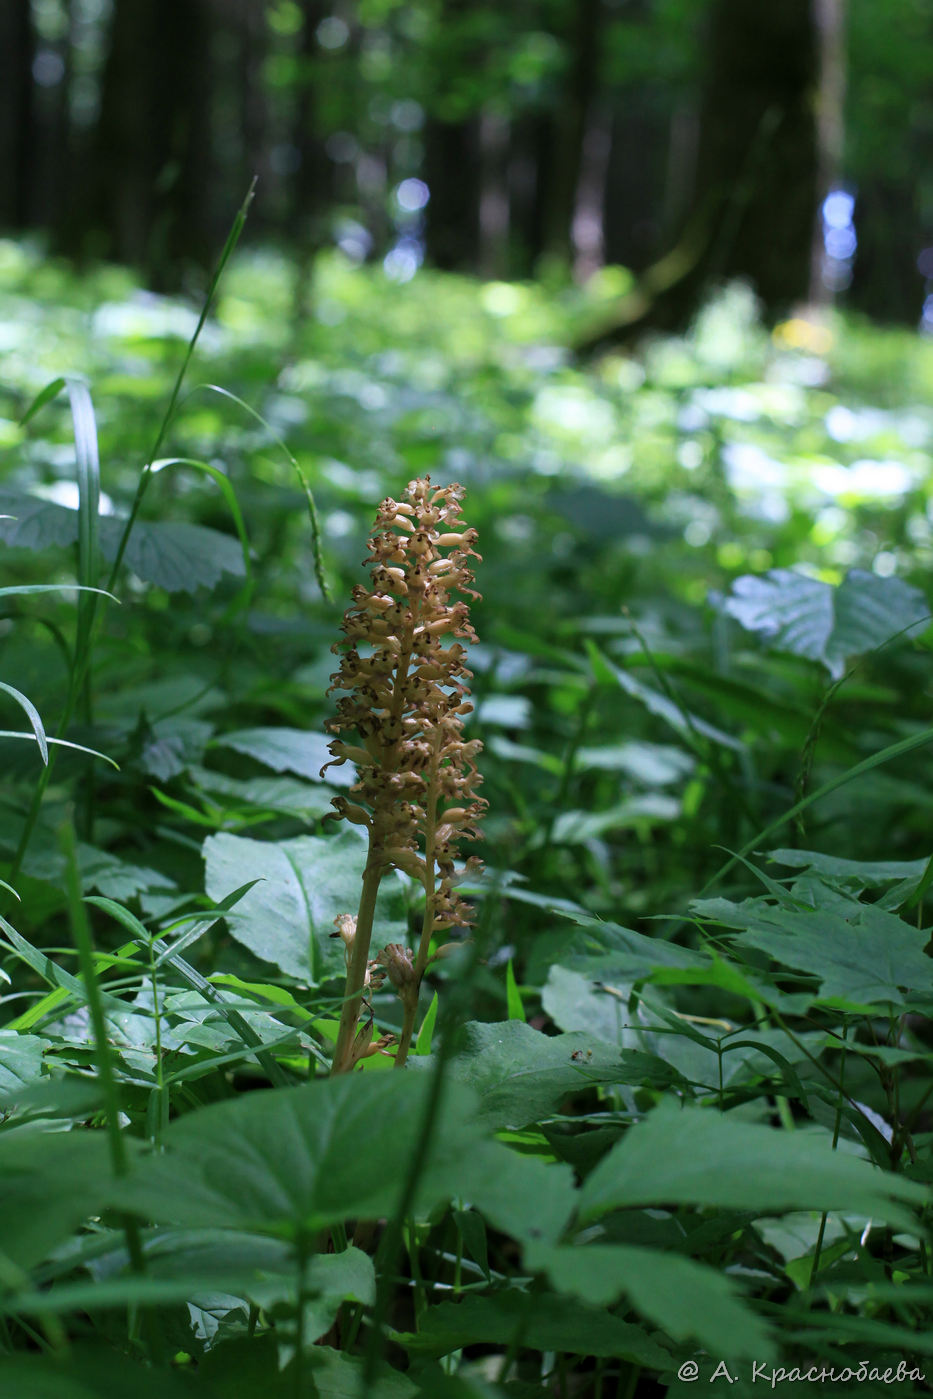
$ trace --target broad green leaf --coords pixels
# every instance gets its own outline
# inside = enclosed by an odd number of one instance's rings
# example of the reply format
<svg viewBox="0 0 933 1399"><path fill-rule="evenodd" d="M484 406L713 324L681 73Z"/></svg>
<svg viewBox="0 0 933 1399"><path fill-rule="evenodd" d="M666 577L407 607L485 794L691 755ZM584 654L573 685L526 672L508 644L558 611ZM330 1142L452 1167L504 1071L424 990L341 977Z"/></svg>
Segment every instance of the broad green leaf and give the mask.
<svg viewBox="0 0 933 1399"><path fill-rule="evenodd" d="M209 793L212 801L219 797L218 806L240 810L250 810L288 815L310 824L333 812L331 787L319 782L313 783L286 776L263 776L242 780L188 764L188 776L199 792Z"/></svg>
<svg viewBox="0 0 933 1399"><path fill-rule="evenodd" d="M0 1393L18 1399L126 1399L129 1395L136 1399L220 1399L221 1392L194 1385L193 1378L173 1369L151 1367L123 1356L111 1345L99 1349L87 1347L69 1348L67 1362L47 1355L7 1355L0 1358ZM286 1390L264 1390L263 1394L271 1393L274 1399L284 1399Z"/></svg>
<svg viewBox="0 0 933 1399"><path fill-rule="evenodd" d="M769 858L780 865L801 869L811 869L828 879L841 879L855 884L864 889L873 888L903 880L919 880L927 867L928 861L924 859L910 861L854 860L804 850L780 848L768 852Z"/></svg>
<svg viewBox="0 0 933 1399"><path fill-rule="evenodd" d="M239 540L234 537L206 527L183 521L136 520L125 553L125 561L141 579L171 591L195 591L199 586L214 587L225 574L239 579L246 574ZM78 510L25 493L5 488L0 491L0 513L14 517L0 520L0 538L12 546L33 549L68 546L79 540ZM100 549L109 562L115 558L126 521L116 516L103 516L98 520Z"/></svg>
<svg viewBox="0 0 933 1399"><path fill-rule="evenodd" d="M626 799L605 810L597 812L574 810L561 811L554 824L551 840L555 844L584 844L601 836L608 831L651 826L675 821L681 812L681 802L670 796L656 792L646 792Z"/></svg>
<svg viewBox="0 0 933 1399"><path fill-rule="evenodd" d="M288 772L319 782L321 768L331 760L327 738L321 733L285 727L241 729L214 739L215 746L227 747L246 755L276 772ZM330 785L347 786L353 781L351 765L329 767L326 776Z"/></svg>
<svg viewBox="0 0 933 1399"><path fill-rule="evenodd" d="M249 879L261 881L241 899L229 923L231 935L265 961L272 963L288 974L313 984L345 974L344 944L334 935L334 918L357 910L367 847L355 831L343 830L332 838L304 836L274 843L223 833L210 836L202 847L206 865L205 889L216 902ZM401 900L397 883L390 878L383 881L377 906L375 950L390 941L404 941L408 925L401 919Z"/></svg>
<svg viewBox="0 0 933 1399"><path fill-rule="evenodd" d="M566 1228L575 1206L572 1170L568 1165L546 1162L538 1157L520 1154L499 1142L486 1141L473 1148L470 1155L452 1167L448 1185L449 1195L468 1201L483 1214L492 1226L524 1244L531 1242L556 1243Z"/></svg>
<svg viewBox="0 0 933 1399"><path fill-rule="evenodd" d="M114 1186L114 1197L126 1206L162 1222L197 1228L235 1228L289 1238L350 1218L375 1218L393 1213L413 1153L418 1150L417 1133L430 1083L428 1073L375 1075L364 1074L317 1081L297 1089L251 1094L240 1100L204 1108L172 1123L163 1136L165 1153L144 1158L130 1180ZM440 1120L426 1154L416 1202L421 1211L454 1197L468 1199L497 1228L522 1241L556 1242L566 1225L574 1206L571 1169L516 1155L499 1142L484 1140L471 1093L451 1083L444 1093Z"/></svg>
<svg viewBox="0 0 933 1399"><path fill-rule="evenodd" d="M622 1321L604 1309L579 1302L570 1307L563 1298L546 1293L531 1294L507 1288L485 1297L468 1296L456 1303L443 1303L428 1310L417 1334L396 1333L394 1339L410 1351L441 1356L469 1345L481 1344L507 1347L519 1337L521 1346L544 1351L622 1359L653 1368L665 1368L670 1364L671 1354L647 1335L642 1327Z"/></svg>
<svg viewBox="0 0 933 1399"><path fill-rule="evenodd" d="M170 877L158 871L129 863L110 852L82 842L78 845L77 856L81 887L86 892L94 891L119 901L129 900L146 890L173 891L177 886ZM63 855L48 833L41 831L34 837L23 865L24 873L38 879L57 881L63 878L65 865Z"/></svg>
<svg viewBox="0 0 933 1399"><path fill-rule="evenodd" d="M289 1239L302 1230L309 1234L349 1218L375 1219L394 1212L412 1155L430 1081L427 1074L346 1075L291 1089L251 1093L240 1099L199 1109L171 1123L163 1136L164 1152L142 1159L132 1177L113 1188L114 1200L158 1221L184 1226L240 1228ZM457 1190L457 1165L480 1141L480 1131L471 1119L472 1098L450 1086L427 1159L418 1201L426 1208Z"/></svg>
<svg viewBox="0 0 933 1399"><path fill-rule="evenodd" d="M110 1184L109 1151L105 1133L86 1130L49 1131L35 1124L0 1131L0 1178L4 1183L0 1196L0 1249L20 1268L27 1269L42 1261L53 1248L65 1241L73 1229L88 1216L101 1212Z"/></svg>
<svg viewBox="0 0 933 1399"><path fill-rule="evenodd" d="M577 751L575 765L576 769L590 769L602 771L622 772L644 787L653 787L682 783L695 766L696 759L681 748L655 743L626 741L591 747L583 746Z"/></svg>
<svg viewBox="0 0 933 1399"><path fill-rule="evenodd" d="M21 1034L6 1029L0 1031L0 1101L7 1104L17 1101L18 1091L42 1077L43 1053L49 1042L36 1036Z"/></svg>
<svg viewBox="0 0 933 1399"><path fill-rule="evenodd" d="M315 1385L298 1390L293 1362L279 1371L278 1338L273 1332L256 1338L240 1338L217 1345L199 1362L198 1373L209 1387L207 1399L293 1399L300 1393L303 1399L315 1392L319 1399L374 1399L413 1399L421 1392L411 1378L385 1365L381 1366L376 1380L363 1389L364 1362L361 1356L351 1356L324 1346L315 1346L308 1350L306 1364Z"/></svg>
<svg viewBox="0 0 933 1399"><path fill-rule="evenodd" d="M594 1307L609 1307L623 1297L676 1342L692 1339L717 1356L771 1358L775 1352L768 1327L743 1300L736 1283L720 1272L681 1255L628 1245L595 1243L584 1246L532 1247L526 1250L525 1265L545 1272L555 1289Z"/></svg>
<svg viewBox="0 0 933 1399"><path fill-rule="evenodd" d="M725 899L699 900L690 906L699 917L740 931L742 943L758 948L783 965L814 976L820 981L819 999L849 1009L867 1009L902 1004L909 994L933 996L933 960L923 952L929 935L874 904L864 904L828 890L816 907L800 905L789 896L785 907L764 899L753 899L737 905Z"/></svg>
<svg viewBox="0 0 933 1399"><path fill-rule="evenodd" d="M124 561L140 579L171 592L195 592L199 587L213 588L226 576L242 579L246 572L239 542L236 538L216 530L182 521L136 520L125 551ZM101 521L101 547L107 560L114 560L124 521L105 516Z"/></svg>
<svg viewBox="0 0 933 1399"><path fill-rule="evenodd" d="M456 1054L450 1065L450 1075L474 1089L481 1100L480 1119L494 1128L518 1128L537 1121L556 1109L561 1099L602 1082L617 1082L619 1077L619 1052L595 1036L581 1033L547 1037L519 1020L492 1024L474 1022L464 1026L457 1040Z"/></svg>
<svg viewBox="0 0 933 1399"><path fill-rule="evenodd" d="M711 1109L681 1108L665 1101L642 1122L632 1127L586 1179L580 1193L580 1218L585 1221L615 1209L641 1205L684 1204L749 1210L771 1215L789 1209L846 1210L912 1227L911 1215L900 1201L921 1205L929 1202L929 1189L872 1167L865 1161L832 1149L824 1136L802 1131L790 1133L729 1117Z"/></svg>
<svg viewBox="0 0 933 1399"><path fill-rule="evenodd" d="M893 577L882 577L860 570L851 570L837 587L787 569L774 569L762 578L748 574L736 580L722 607L746 629L762 634L776 649L823 662L835 680L843 676L848 660L883 645L901 632L929 620L929 606L922 592Z"/></svg>
<svg viewBox="0 0 933 1399"><path fill-rule="evenodd" d="M567 1032L584 1031L616 1045L636 1043L633 1032L627 1028L629 1019L627 1003L632 984L613 986L611 992L578 971L555 965L550 968L547 982L542 992L542 1007L560 1029Z"/></svg>

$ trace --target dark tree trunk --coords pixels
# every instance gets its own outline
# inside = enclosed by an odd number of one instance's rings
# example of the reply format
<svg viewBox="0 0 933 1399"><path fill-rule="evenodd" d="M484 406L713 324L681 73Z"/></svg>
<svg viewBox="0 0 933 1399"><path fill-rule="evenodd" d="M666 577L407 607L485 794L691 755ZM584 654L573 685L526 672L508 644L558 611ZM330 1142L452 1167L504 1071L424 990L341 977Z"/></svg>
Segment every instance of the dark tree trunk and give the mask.
<svg viewBox="0 0 933 1399"><path fill-rule="evenodd" d="M895 179L887 180L878 177L858 193L855 208L855 225L859 241L854 263L854 276L847 303L880 323L918 324L923 307L925 282L918 268L918 257L924 246L924 211L914 187Z"/></svg>
<svg viewBox="0 0 933 1399"><path fill-rule="evenodd" d="M574 253L573 227L589 109L597 87L599 44L602 14L602 0L576 0L571 8L572 28L567 37L570 60L564 92L553 119L552 134L553 148L545 168L544 256L570 267Z"/></svg>
<svg viewBox="0 0 933 1399"><path fill-rule="evenodd" d="M672 199L664 185L669 139L665 126L665 101L655 90L645 87L633 93L626 93L611 120L604 212L605 260L640 271L658 256L662 231L660 216L666 199Z"/></svg>
<svg viewBox="0 0 933 1399"><path fill-rule="evenodd" d="M311 252L322 244L324 233L322 223L330 197L329 162L323 145L317 134L317 84L315 31L327 12L321 0L302 0L303 26L300 44L300 77L293 118L292 142L297 158L297 168L291 183L290 231L297 245Z"/></svg>
<svg viewBox="0 0 933 1399"><path fill-rule="evenodd" d="M479 270L481 275L488 278L505 278L509 272L510 211L508 181L509 123L505 115L493 109L483 111L480 119L479 132L481 168L478 218L480 243L479 258Z"/></svg>
<svg viewBox="0 0 933 1399"><path fill-rule="evenodd" d="M237 48L235 110L238 114L240 127L237 155L237 185L245 190L255 176L260 188L266 192L266 198L257 201L259 206L251 217L254 229L267 228L268 195L271 183L268 161L268 115L267 86L263 78L263 68L268 52L266 17L264 7L253 0L239 0L236 39Z"/></svg>
<svg viewBox="0 0 933 1399"><path fill-rule="evenodd" d="M700 199L709 201L710 247L693 280L697 288L713 278L747 277L753 284L769 315L779 314L806 297L809 284L812 228L817 204L818 143L814 107L819 71L819 50L811 0L781 0L781 4L749 5L746 0L716 0L711 17L707 73L701 112L697 187Z"/></svg>
<svg viewBox="0 0 933 1399"><path fill-rule="evenodd" d="M36 46L29 0L6 0L0 7L0 225L15 232L26 228L32 220L32 188L31 173L34 167L36 135L35 114L35 87L32 75Z"/></svg>
<svg viewBox="0 0 933 1399"><path fill-rule="evenodd" d="M480 170L479 120L475 118L451 122L430 117L425 128L424 177L430 192L425 225L427 257L433 265L445 270L474 271L478 265L480 242L479 236Z"/></svg>
<svg viewBox="0 0 933 1399"><path fill-rule="evenodd" d="M711 284L739 276L752 282L768 318L775 318L808 296L814 220L818 201L818 145L814 102L818 79L818 45L811 0L781 0L781 4L757 5L744 0L714 0L707 33L705 70L699 120L699 144L694 197L676 241L664 257L645 270L637 292L623 301L601 330L577 347L586 352L652 328L679 329L688 323Z"/></svg>
<svg viewBox="0 0 933 1399"><path fill-rule="evenodd" d="M101 103L94 143L89 196L83 215L83 252L139 265L156 286L167 287L177 283L186 262L206 263L212 241L207 223L209 158L210 21L207 0L116 0L101 90Z"/></svg>
<svg viewBox="0 0 933 1399"><path fill-rule="evenodd" d="M845 0L813 0L819 50L819 76L816 113L818 145L817 194L811 248L809 299L811 306L825 305L832 301L833 287L825 273L824 233L821 212L823 202L829 192L840 183L844 146L844 110L846 79L845 27Z"/></svg>
<svg viewBox="0 0 933 1399"><path fill-rule="evenodd" d="M507 177L509 202L510 251L510 273L523 279L531 274L543 248L542 205L540 172L546 155L549 126L547 118L535 113L525 113L511 122Z"/></svg>

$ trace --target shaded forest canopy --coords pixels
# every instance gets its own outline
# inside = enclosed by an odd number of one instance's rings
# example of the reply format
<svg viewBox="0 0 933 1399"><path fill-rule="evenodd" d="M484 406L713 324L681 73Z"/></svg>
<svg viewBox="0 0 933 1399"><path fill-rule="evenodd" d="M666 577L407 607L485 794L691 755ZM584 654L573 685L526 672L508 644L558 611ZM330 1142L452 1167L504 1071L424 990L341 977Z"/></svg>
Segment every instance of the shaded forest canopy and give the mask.
<svg viewBox="0 0 933 1399"><path fill-rule="evenodd" d="M739 0L533 0L498 6L476 0L7 0L0 11L0 227L9 232L43 231L54 250L79 258L135 263L155 286L177 285L184 266L206 265L253 175L260 189L248 236L281 241L306 255L337 242L353 260L378 259L400 280L422 263L504 279L571 269L581 278L607 262L640 275L658 325L680 324L709 282L739 275L750 278L770 313L842 288L851 306L879 319L917 324L924 304L924 247L933 240L933 178L923 156L933 122L927 79L933 66L933 16L922 0L789 0L768 7ZM834 189L848 198L824 228L818 209Z"/></svg>

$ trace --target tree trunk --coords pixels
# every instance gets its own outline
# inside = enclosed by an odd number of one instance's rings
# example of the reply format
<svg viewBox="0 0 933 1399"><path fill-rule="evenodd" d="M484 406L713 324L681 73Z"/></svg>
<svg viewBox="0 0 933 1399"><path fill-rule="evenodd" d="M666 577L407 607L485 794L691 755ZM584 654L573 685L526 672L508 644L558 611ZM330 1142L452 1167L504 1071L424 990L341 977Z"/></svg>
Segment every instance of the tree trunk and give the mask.
<svg viewBox="0 0 933 1399"><path fill-rule="evenodd" d="M832 303L833 285L826 275L822 204L829 192L838 186L841 178L844 144L844 112L846 77L845 30L845 0L813 0L819 48L819 78L816 113L818 149L817 176L817 208L813 223L810 266L809 302L814 308Z"/></svg>
<svg viewBox="0 0 933 1399"><path fill-rule="evenodd" d="M602 0L577 0L571 9L573 24L567 39L570 52L570 61L564 93L552 123L553 148L546 166L544 238L544 255L546 259L570 267L574 251L573 226L589 111L597 86L599 42L602 14Z"/></svg>
<svg viewBox="0 0 933 1399"><path fill-rule="evenodd" d="M509 124L507 116L490 107L481 114L479 125L480 160L479 225L479 270L482 277L501 279L509 274L510 209L508 183Z"/></svg>
<svg viewBox="0 0 933 1399"><path fill-rule="evenodd" d="M433 265L444 270L475 271L479 260L479 203L479 121L474 118L450 122L430 116L425 127L424 176L430 192L425 221L427 257Z"/></svg>
<svg viewBox="0 0 933 1399"><path fill-rule="evenodd" d="M184 262L206 263L212 241L207 223L209 155L209 21L207 0L116 0L102 81L100 110L93 146L89 196L83 215L83 252L127 262L142 268L154 284L164 288L177 284Z"/></svg>
<svg viewBox="0 0 933 1399"><path fill-rule="evenodd" d="M622 301L604 327L577 347L585 353L652 328L681 329L689 322L711 284L740 276L752 282L768 318L776 318L808 296L813 222L817 207L817 139L814 100L818 77L817 41L811 0L781 0L781 4L757 5L744 0L714 0L707 35L695 197L674 247L646 271L637 292Z"/></svg>
<svg viewBox="0 0 933 1399"><path fill-rule="evenodd" d="M32 214L32 196L31 173L34 167L36 131L35 122L35 88L32 73L36 47L29 0L8 0L0 6L0 51L4 59L4 77L0 84L0 226L19 232L30 225Z"/></svg>

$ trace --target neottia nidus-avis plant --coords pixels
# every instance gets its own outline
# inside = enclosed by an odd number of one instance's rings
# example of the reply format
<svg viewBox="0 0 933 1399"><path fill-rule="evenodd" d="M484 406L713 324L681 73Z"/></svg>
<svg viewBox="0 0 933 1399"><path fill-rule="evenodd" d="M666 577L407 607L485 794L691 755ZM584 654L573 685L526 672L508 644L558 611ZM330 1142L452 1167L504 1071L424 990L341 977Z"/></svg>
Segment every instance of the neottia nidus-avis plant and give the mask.
<svg viewBox="0 0 933 1399"><path fill-rule="evenodd" d="M465 598L477 598L469 565L477 535L461 518L462 486L455 484L436 490L427 477L410 482L401 501L386 499L379 508L369 544L371 586L357 585L343 623L344 639L331 648L343 657L330 689L345 691L327 728L337 735L329 745L334 762L354 761L358 776L348 795L333 799L339 816L367 828L369 839L358 914L339 917L336 924L346 946L347 979L332 1072L346 1072L374 1048L372 1015L359 1027L366 991L388 978L403 1005L403 1022L396 1055L397 1067L405 1063L413 1035L421 983L431 958L434 935L469 922L469 910L456 893L457 881L480 865L473 856L458 870L459 841L478 839L477 823L487 803L474 793L481 780L475 762L481 743L463 738L463 717L471 711L465 647L476 640ZM369 960L377 890L383 875L394 866L421 882L426 895L421 936L415 949L393 943Z"/></svg>

